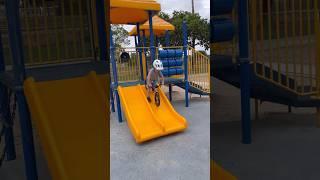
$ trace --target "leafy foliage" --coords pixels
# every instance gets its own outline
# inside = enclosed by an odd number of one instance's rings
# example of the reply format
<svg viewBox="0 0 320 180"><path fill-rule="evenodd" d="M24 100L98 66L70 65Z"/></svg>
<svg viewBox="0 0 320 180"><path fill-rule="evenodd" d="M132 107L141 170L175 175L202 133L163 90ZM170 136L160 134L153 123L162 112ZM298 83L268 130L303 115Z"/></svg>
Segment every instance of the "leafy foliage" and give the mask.
<svg viewBox="0 0 320 180"><path fill-rule="evenodd" d="M128 38L129 34L127 30L121 25L111 25L111 27L114 43L115 47L121 47L127 45L131 44L130 43L130 40Z"/></svg>
<svg viewBox="0 0 320 180"><path fill-rule="evenodd" d="M207 19L201 17L198 13L192 14L191 12L185 11L174 11L172 15L172 17L170 17L170 15L163 12L162 11L159 15L160 17L174 25L176 29L174 32L170 32L170 44L175 46L179 46L183 45L182 23L185 19L188 29L188 44L194 48L194 47L198 45L203 47L207 50L210 46L209 38L210 40L210 35L209 31L210 25ZM160 39L161 44L165 44L165 39L164 37Z"/></svg>

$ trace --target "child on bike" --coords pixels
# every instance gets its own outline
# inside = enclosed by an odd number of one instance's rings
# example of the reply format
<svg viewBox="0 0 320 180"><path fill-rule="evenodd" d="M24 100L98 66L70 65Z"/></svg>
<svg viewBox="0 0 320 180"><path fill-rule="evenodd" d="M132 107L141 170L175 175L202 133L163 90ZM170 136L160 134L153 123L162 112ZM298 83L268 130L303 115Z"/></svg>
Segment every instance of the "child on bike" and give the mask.
<svg viewBox="0 0 320 180"><path fill-rule="evenodd" d="M161 71L162 69L163 71L163 65L161 61L157 59L153 61L153 66L149 71L147 78L147 99L150 103L151 102L150 93L155 86L157 82L161 81L161 84L164 84L164 77Z"/></svg>

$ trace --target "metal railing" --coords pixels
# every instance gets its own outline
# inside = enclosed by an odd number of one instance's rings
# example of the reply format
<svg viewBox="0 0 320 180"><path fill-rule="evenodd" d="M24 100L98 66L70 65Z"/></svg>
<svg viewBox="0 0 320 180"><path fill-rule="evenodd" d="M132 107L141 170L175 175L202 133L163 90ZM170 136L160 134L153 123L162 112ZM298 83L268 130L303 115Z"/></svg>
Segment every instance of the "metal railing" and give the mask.
<svg viewBox="0 0 320 180"><path fill-rule="evenodd" d="M318 13L318 0L284 0L274 1L268 0L264 1L258 0L251 0L250 24L251 50L251 57L254 64L255 73L259 76L273 83L286 88L289 90L298 94L317 94L317 87L316 74L317 70L316 65L318 60L315 53L316 43L316 32L315 34L316 15Z"/></svg>
<svg viewBox="0 0 320 180"><path fill-rule="evenodd" d="M118 80L120 83L123 82L127 82L136 81L140 80L141 77L140 55L139 52L140 50L142 53L143 48L139 48L130 47L126 48L116 48L115 51L115 58L117 69ZM120 57L122 52L125 52L129 54L130 58L128 59L121 59ZM112 66L110 65L111 78L113 79L113 75ZM143 57L141 57L141 58L145 58Z"/></svg>
<svg viewBox="0 0 320 180"><path fill-rule="evenodd" d="M256 75L277 85L285 88L290 91L300 95L317 94L320 92L318 78L320 67L316 65L320 62L316 53L316 49L318 41L316 38L317 18L319 11L319 0L249 0L249 32L250 58L253 64L254 70ZM236 33L233 41L225 43L218 43L213 46L214 54L232 55L234 63L238 53L237 36L239 35ZM237 25L237 7L235 6L234 12L230 15Z"/></svg>
<svg viewBox="0 0 320 180"><path fill-rule="evenodd" d="M55 0L51 1L39 0L39 1L32 0L28 1L21 1L20 8L20 15L23 45L24 45L25 62L27 66L44 64L59 63L70 61L75 61L93 59L95 58L95 51L92 25L93 27L93 18L91 17L92 9L91 1L86 1L82 0L76 1L66 0ZM7 65L11 64L9 52L8 33L6 20L4 17L0 19L0 30L2 34L3 44L7 61Z"/></svg>
<svg viewBox="0 0 320 180"><path fill-rule="evenodd" d="M210 58L191 47L188 47L188 76L190 85L201 90L205 92L210 93Z"/></svg>
<svg viewBox="0 0 320 180"><path fill-rule="evenodd" d="M152 67L150 53L150 47L127 47L125 48L115 48L115 57L117 69L117 73L118 81L121 83L138 81L141 80L141 68L148 71ZM202 91L209 93L210 91L210 59L206 56L192 48L193 47L188 47L188 76L190 85ZM166 47L156 48L156 58L158 58L158 54L159 50L164 49L183 49L182 45L173 47ZM121 58L121 53L126 52L129 56L129 59ZM183 79L185 75L176 75L170 77L173 78ZM112 66L110 66L111 77L113 80ZM143 63L144 64L140 65L140 58Z"/></svg>

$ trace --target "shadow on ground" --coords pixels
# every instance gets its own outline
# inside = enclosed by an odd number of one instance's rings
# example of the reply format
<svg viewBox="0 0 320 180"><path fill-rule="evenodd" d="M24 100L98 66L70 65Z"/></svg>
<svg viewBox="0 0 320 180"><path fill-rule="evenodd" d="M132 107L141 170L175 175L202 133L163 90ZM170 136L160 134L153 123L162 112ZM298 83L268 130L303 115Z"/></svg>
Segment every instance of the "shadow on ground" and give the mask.
<svg viewBox="0 0 320 180"><path fill-rule="evenodd" d="M316 117L314 108L292 108L292 113L288 113L288 107L270 103L263 103L260 108L259 119L252 121L252 144L246 145L241 143L240 102L239 90L236 89L218 80L214 80L216 90L213 105L211 109L213 119L211 119L211 146L214 159L222 166L230 171L241 180L281 180L285 179L296 180L306 179L307 180L318 180L320 176L318 165L320 161L320 129L315 126ZM252 120L255 116L252 112Z"/></svg>

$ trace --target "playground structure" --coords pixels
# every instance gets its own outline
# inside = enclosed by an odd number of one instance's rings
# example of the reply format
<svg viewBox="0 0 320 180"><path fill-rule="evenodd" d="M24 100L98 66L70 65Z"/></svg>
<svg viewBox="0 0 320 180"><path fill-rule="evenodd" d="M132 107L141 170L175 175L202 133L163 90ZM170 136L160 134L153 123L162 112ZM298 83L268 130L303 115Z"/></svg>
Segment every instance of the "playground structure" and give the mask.
<svg viewBox="0 0 320 180"><path fill-rule="evenodd" d="M38 176L33 137L33 126L36 129L49 170L52 179L64 180L85 179L107 179L109 175L107 142L108 138L109 124L107 120L109 113L107 106L109 95L119 89L112 88L113 92L106 86L110 84L108 71L110 64L106 61L108 58L105 11L106 4L103 0L81 1L33 1L28 3L24 1L20 4L18 0L5 0L6 18L0 20L4 25L0 35L0 66L1 126L0 136L4 137L5 148L1 153L1 163L3 156L8 161L16 158L13 128L16 110L20 124L26 180L37 180ZM126 23L130 22L143 23L161 7L154 1L139 1L135 0L130 3L126 0L115 0L110 2L112 7L110 11L112 23ZM166 107L161 109L168 110L179 125L185 126L185 122L178 119L178 115L171 111L170 106L163 103ZM175 125L174 121L170 121L170 127L161 126L167 134L180 128ZM151 55L155 56L153 45L150 51ZM185 84L186 90L189 84ZM117 18L113 19L115 13ZM133 17L132 14L139 14ZM155 118L155 123L159 122Z"/></svg>
<svg viewBox="0 0 320 180"><path fill-rule="evenodd" d="M165 68L162 72L165 77L165 84L169 86L169 99L172 100L172 85L179 86L185 90L185 103L187 108L189 105L189 93L193 93L203 95L208 95L210 91L209 86L210 73L209 59L187 45L187 28L185 23L182 24L183 34L183 46L169 46L169 41L168 30L174 30L174 26L155 15L157 13L151 13L149 9L148 18L143 21L136 21L136 18L140 20L143 18L131 16L132 20L119 17L117 13L112 14L118 8L122 8L127 6L127 4L114 3L111 0L111 9L110 11L111 23L116 24L135 24L136 28L129 34L135 35L135 47L115 48L111 32L110 37L111 66L111 72L112 81L110 86L111 98L110 97L111 109L114 113L116 109L119 122L122 122L122 110L123 110L129 127L137 143L140 143L151 139L183 130L187 128L187 123L185 119L176 112L162 90L160 92L161 105L157 107L152 103L148 103L146 96L146 91L144 86L148 71L154 59L161 59ZM160 36L165 35L167 40L166 47L158 47L154 41ZM143 4L147 2L137 1L132 3L131 7L141 8ZM153 6L144 6L142 7L154 7L156 11L160 11L160 5L153 4ZM147 47L146 38L148 36L150 40L150 47ZM121 59L123 53L125 53L127 58Z"/></svg>
<svg viewBox="0 0 320 180"><path fill-rule="evenodd" d="M153 27L154 34L156 37L156 46L158 43L157 38L162 36L166 35L166 38L170 38L168 36L169 31L174 31L175 29L175 27L173 25L159 17L159 16L156 15L152 17ZM147 21L144 23L139 27L140 31L140 37L149 37L150 35L149 25L149 21ZM135 27L129 32L129 36L135 36L136 39L137 37L137 28ZM169 42L166 42L166 46L169 46Z"/></svg>
<svg viewBox="0 0 320 180"><path fill-rule="evenodd" d="M317 107L317 127L320 123L319 115L319 107L320 103L319 98L319 46L320 39L319 22L319 4L318 0L310 0L304 1L298 0L288 1L284 0L280 1L273 1L269 0L263 1L252 0L248 1L238 1L230 0L226 1L216 0L211 21L212 30L211 32L213 36L211 40L213 52L212 59L212 76L241 89L242 131L242 143L250 144L251 140L250 97L255 99L256 118L258 115L258 102L267 101L287 105L289 113L292 107Z"/></svg>
<svg viewBox="0 0 320 180"><path fill-rule="evenodd" d="M50 173L52 179L66 180L77 179L105 179L109 178L108 151L107 147L109 126L107 119L109 112L107 106L109 90L107 87L109 80L107 57L107 49L105 23L105 4L104 0L88 1L70 1L30 2L24 1L20 4L18 0L5 0L6 19L1 19L5 29L1 31L0 56L0 86L1 106L0 110L2 127L0 136L4 136L5 149L0 151L5 160L12 160L16 159L13 131L14 115L17 110L20 122L26 180L38 180L33 137L33 125L34 123Z"/></svg>

